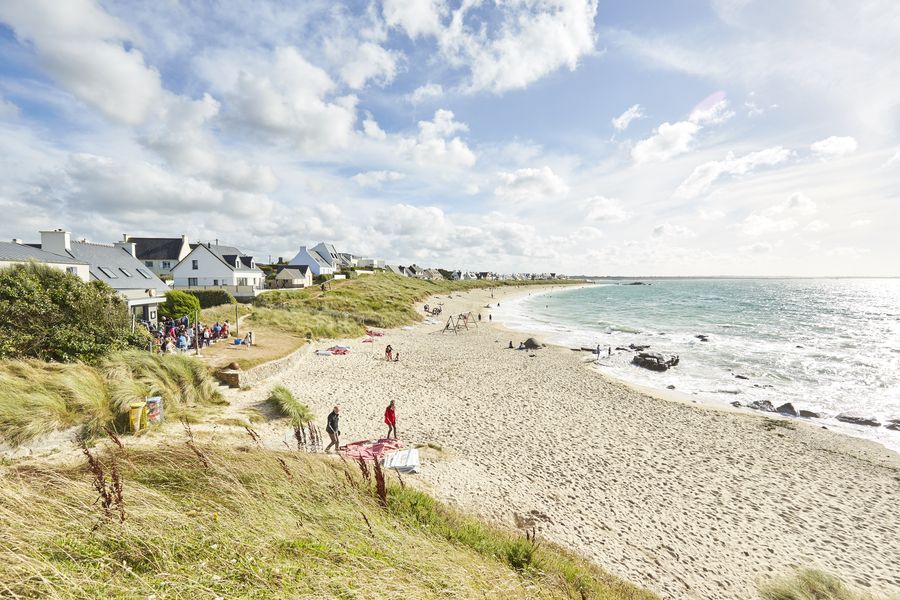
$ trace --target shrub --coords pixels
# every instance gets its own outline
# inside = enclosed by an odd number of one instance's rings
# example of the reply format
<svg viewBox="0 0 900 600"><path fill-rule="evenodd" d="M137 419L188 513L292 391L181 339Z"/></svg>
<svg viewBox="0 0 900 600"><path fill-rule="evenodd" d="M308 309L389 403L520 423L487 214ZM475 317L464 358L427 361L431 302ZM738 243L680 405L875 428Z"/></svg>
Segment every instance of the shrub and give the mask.
<svg viewBox="0 0 900 600"><path fill-rule="evenodd" d="M83 282L77 277L48 266L32 263L0 270L0 349L0 358L20 358L29 357L63 362L80 361L93 363L108 353L133 347L144 347L149 339L142 327L133 332L126 301L111 288L102 282Z"/></svg>
<svg viewBox="0 0 900 600"><path fill-rule="evenodd" d="M289 389L282 385L278 385L273 388L268 397L267 401L275 410L280 415L284 417L288 417L294 427L300 427L314 420L315 416L310 408L295 398Z"/></svg>
<svg viewBox="0 0 900 600"><path fill-rule="evenodd" d="M200 304L201 309L205 309L227 304L234 304L237 300L226 290L218 289L212 290L184 290L184 292L196 297Z"/></svg>
<svg viewBox="0 0 900 600"><path fill-rule="evenodd" d="M167 293L165 303L161 304L159 308L159 314L163 317L178 319L184 316L188 316L193 320L194 314L201 310L200 301L195 296L180 290L172 290Z"/></svg>
<svg viewBox="0 0 900 600"><path fill-rule="evenodd" d="M792 578L774 582L762 588L761 595L765 600L871 600L871 596L853 592L837 578L822 572L810 569L802 569Z"/></svg>

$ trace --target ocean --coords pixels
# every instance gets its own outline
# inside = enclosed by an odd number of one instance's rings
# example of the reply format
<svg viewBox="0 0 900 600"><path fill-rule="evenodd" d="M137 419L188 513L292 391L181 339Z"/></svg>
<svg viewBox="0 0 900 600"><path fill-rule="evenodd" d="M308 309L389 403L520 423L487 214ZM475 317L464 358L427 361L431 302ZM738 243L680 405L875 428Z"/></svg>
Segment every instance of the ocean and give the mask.
<svg viewBox="0 0 900 600"><path fill-rule="evenodd" d="M843 412L877 418L881 423L900 418L900 279L680 279L676 280L645 280L643 285L628 285L632 281L606 282L579 289L557 288L518 298L492 310L493 318L511 329L540 332L543 341L573 347L601 345L603 351L597 368L622 380L656 388L674 385L676 390L710 404L767 400L776 406L786 402L822 414L821 424L851 435L872 439L900 452L900 432L881 427L856 426L837 421L834 417ZM631 344L650 346L649 352L680 355L680 364L665 372L652 372L630 364L634 353L614 350ZM606 356L608 346L614 349L611 358ZM705 343L697 335L709 336Z"/></svg>

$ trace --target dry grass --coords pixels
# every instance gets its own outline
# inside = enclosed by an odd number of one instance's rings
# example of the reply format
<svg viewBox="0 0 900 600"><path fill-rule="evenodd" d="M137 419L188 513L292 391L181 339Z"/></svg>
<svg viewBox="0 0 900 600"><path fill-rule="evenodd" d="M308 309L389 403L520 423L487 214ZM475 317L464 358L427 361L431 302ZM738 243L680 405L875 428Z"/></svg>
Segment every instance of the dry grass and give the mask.
<svg viewBox="0 0 900 600"><path fill-rule="evenodd" d="M384 508L366 484L339 462L303 453L274 452L253 448L244 452L217 447L200 447L208 466L183 445L129 451L129 457L118 464L129 508L127 520L99 518L90 474L81 468L22 467L3 471L0 498L0 595L17 597L94 598L98 597L235 598L486 598L654 598L650 594L614 578L593 565L550 544L534 542L464 516L411 489L387 485Z"/></svg>
<svg viewBox="0 0 900 600"><path fill-rule="evenodd" d="M797 571L795 576L766 585L761 590L761 597L765 600L876 600L876 597L865 593L854 591L837 578L819 571L808 569ZM899 600L900 596L894 596L891 600Z"/></svg>

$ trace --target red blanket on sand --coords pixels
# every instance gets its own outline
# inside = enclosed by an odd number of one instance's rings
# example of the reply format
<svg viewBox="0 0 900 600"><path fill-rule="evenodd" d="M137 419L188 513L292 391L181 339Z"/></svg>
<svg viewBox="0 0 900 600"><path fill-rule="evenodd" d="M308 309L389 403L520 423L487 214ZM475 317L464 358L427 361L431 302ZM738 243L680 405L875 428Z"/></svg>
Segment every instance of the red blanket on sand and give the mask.
<svg viewBox="0 0 900 600"><path fill-rule="evenodd" d="M344 446L340 449L344 456L353 459L361 458L365 460L379 460L388 452L400 449L403 445L400 441L388 439L380 439L378 440L363 440L351 443Z"/></svg>
<svg viewBox="0 0 900 600"><path fill-rule="evenodd" d="M382 337L385 333L377 331L371 330L366 330L366 335L373 337Z"/></svg>

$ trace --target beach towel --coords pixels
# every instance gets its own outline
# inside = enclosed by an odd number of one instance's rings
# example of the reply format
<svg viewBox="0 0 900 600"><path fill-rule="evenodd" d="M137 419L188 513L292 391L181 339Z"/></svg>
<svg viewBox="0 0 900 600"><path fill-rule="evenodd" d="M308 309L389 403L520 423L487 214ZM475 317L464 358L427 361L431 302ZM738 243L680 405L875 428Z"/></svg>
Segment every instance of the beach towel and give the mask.
<svg viewBox="0 0 900 600"><path fill-rule="evenodd" d="M386 439L380 439L376 440L363 440L351 443L341 447L340 451L347 457L353 459L361 458L365 460L380 460L387 452L399 450L402 446L402 443L396 440Z"/></svg>
<svg viewBox="0 0 900 600"><path fill-rule="evenodd" d="M333 353L327 350L318 350L314 353L319 356L331 356L332 354Z"/></svg>
<svg viewBox="0 0 900 600"><path fill-rule="evenodd" d="M381 337L385 335L383 334L385 333L372 330L367 330L365 334L371 337Z"/></svg>
<svg viewBox="0 0 900 600"><path fill-rule="evenodd" d="M362 339L362 343L372 343L375 341L371 338L367 338L363 340Z"/></svg>
<svg viewBox="0 0 900 600"><path fill-rule="evenodd" d="M345 355L350 352L350 348L347 346L334 346L326 350L333 355Z"/></svg>

